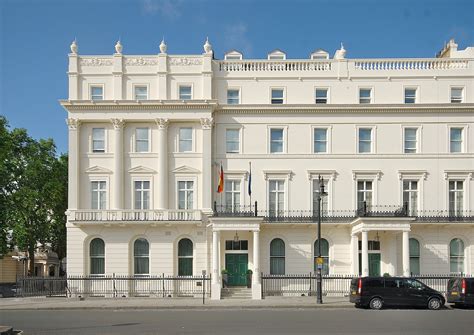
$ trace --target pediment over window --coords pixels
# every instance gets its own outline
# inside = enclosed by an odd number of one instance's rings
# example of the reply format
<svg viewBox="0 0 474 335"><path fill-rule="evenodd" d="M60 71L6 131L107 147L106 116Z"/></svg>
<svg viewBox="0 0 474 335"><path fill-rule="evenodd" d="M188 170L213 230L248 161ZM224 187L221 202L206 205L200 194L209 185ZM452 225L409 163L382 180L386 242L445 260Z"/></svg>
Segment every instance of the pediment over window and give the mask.
<svg viewBox="0 0 474 335"><path fill-rule="evenodd" d="M234 49L225 53L225 60L242 60L243 58L243 54L240 52Z"/></svg>
<svg viewBox="0 0 474 335"><path fill-rule="evenodd" d="M97 166L92 166L85 170L85 173L90 174L111 174L114 172L111 170L103 167Z"/></svg>
<svg viewBox="0 0 474 335"><path fill-rule="evenodd" d="M182 173L195 174L199 174L202 172L194 168L187 166L183 165L185 166L181 166L171 171L174 173Z"/></svg>
<svg viewBox="0 0 474 335"><path fill-rule="evenodd" d="M128 170L129 173L142 174L140 173L147 174L152 174L156 173L156 171L150 168L142 166L136 166L138 167L134 167Z"/></svg>
<svg viewBox="0 0 474 335"><path fill-rule="evenodd" d="M317 49L313 51L310 56L311 59L329 59L329 53L325 50L321 49Z"/></svg>
<svg viewBox="0 0 474 335"><path fill-rule="evenodd" d="M334 170L307 170L308 180L317 179L319 175L320 176L326 179L329 179L336 180L338 173Z"/></svg>
<svg viewBox="0 0 474 335"><path fill-rule="evenodd" d="M286 58L286 53L281 50L277 49L274 50L268 53L267 58L270 60L285 60Z"/></svg>

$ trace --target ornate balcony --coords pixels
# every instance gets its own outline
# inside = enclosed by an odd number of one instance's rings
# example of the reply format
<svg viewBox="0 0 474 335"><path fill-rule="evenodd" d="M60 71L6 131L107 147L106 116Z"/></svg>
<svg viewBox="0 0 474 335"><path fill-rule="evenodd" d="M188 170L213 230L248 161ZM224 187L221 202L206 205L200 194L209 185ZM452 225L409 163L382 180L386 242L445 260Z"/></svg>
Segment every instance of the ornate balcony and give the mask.
<svg viewBox="0 0 474 335"><path fill-rule="evenodd" d="M165 222L169 221L173 222L188 221L201 221L202 215L200 210L71 210L67 212L69 222L76 224L112 223L122 222L120 223Z"/></svg>
<svg viewBox="0 0 474 335"><path fill-rule="evenodd" d="M363 218L367 217L380 218L413 218L416 223L456 222L460 223L465 222L474 222L474 211L459 211L421 210L419 211L409 210L407 203L403 206L396 205L376 206L369 206L365 204L359 210L323 210L321 213L321 221L324 223L349 223L359 217ZM289 210L275 211L258 209L257 203L250 206L221 206L214 203L214 217L264 217L264 222L271 223L308 223L317 222L318 218L318 212L310 210Z"/></svg>

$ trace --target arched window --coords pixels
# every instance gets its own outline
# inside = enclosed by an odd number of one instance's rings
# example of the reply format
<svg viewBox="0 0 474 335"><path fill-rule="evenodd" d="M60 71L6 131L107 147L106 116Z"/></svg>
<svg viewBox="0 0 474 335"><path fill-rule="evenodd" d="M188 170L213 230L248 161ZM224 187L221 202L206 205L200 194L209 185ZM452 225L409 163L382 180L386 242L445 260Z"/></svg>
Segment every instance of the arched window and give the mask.
<svg viewBox="0 0 474 335"><path fill-rule="evenodd" d="M103 240L99 238L94 238L90 243L90 275L105 275L105 244Z"/></svg>
<svg viewBox="0 0 474 335"><path fill-rule="evenodd" d="M450 241L450 272L453 273L459 273L464 272L464 244L462 240L458 238L456 238Z"/></svg>
<svg viewBox="0 0 474 335"><path fill-rule="evenodd" d="M193 244L190 239L184 238L179 241L178 246L178 276L193 276Z"/></svg>
<svg viewBox="0 0 474 335"><path fill-rule="evenodd" d="M285 244L283 240L279 238L271 240L270 249L270 274L275 275L285 275Z"/></svg>
<svg viewBox="0 0 474 335"><path fill-rule="evenodd" d="M322 274L324 275L328 275L329 273L329 244L327 240L325 239L321 239L321 257L322 257L324 261L322 269ZM314 270L316 273L317 269L316 259L318 256L319 240L316 240L314 244Z"/></svg>
<svg viewBox="0 0 474 335"><path fill-rule="evenodd" d="M138 238L134 243L134 275L149 275L149 244L147 240L143 238Z"/></svg>
<svg viewBox="0 0 474 335"><path fill-rule="evenodd" d="M415 275L419 275L420 273L420 247L419 242L418 240L414 238L410 238L409 241L409 252L410 266L410 270L411 274Z"/></svg>

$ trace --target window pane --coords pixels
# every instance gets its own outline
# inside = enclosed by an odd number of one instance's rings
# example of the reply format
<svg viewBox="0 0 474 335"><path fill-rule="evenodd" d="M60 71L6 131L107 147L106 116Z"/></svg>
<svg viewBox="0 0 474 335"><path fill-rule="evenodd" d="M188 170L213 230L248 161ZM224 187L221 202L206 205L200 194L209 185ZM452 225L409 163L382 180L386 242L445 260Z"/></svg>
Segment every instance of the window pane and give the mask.
<svg viewBox="0 0 474 335"><path fill-rule="evenodd" d="M315 145L315 152L320 153L322 153L327 152L326 147L326 142L316 142Z"/></svg>
<svg viewBox="0 0 474 335"><path fill-rule="evenodd" d="M420 248L418 240L414 239L415 238L410 238L409 241L409 255L412 256L420 256Z"/></svg>
<svg viewBox="0 0 474 335"><path fill-rule="evenodd" d="M326 104L328 100L328 90L326 89L316 89L315 96L315 103L318 104Z"/></svg>
<svg viewBox="0 0 474 335"><path fill-rule="evenodd" d="M327 130L325 129L315 129L315 140L320 141L326 141L327 134Z"/></svg>
<svg viewBox="0 0 474 335"><path fill-rule="evenodd" d="M192 98L192 95L191 90L192 92L191 86L180 86L179 89L179 98L182 100L188 100Z"/></svg>
<svg viewBox="0 0 474 335"><path fill-rule="evenodd" d="M283 129L272 129L271 132L271 140L274 141L282 141L283 139Z"/></svg>
<svg viewBox="0 0 474 335"><path fill-rule="evenodd" d="M407 88L406 90L405 88L405 103L415 103L416 101L416 89Z"/></svg>
<svg viewBox="0 0 474 335"><path fill-rule="evenodd" d="M103 87L101 86L92 86L91 89L91 100L103 100Z"/></svg>
<svg viewBox="0 0 474 335"><path fill-rule="evenodd" d="M459 103L463 102L463 88L451 88L451 103Z"/></svg>
<svg viewBox="0 0 474 335"><path fill-rule="evenodd" d="M371 139L371 129L368 129L362 128L360 129L359 130L359 140L370 141Z"/></svg>
<svg viewBox="0 0 474 335"><path fill-rule="evenodd" d="M283 89L272 89L272 98L283 98Z"/></svg>
<svg viewBox="0 0 474 335"><path fill-rule="evenodd" d="M135 86L135 100L146 100L147 98L147 87L145 86Z"/></svg>
<svg viewBox="0 0 474 335"><path fill-rule="evenodd" d="M239 90L233 89L231 89L227 91L227 103L230 104L239 104Z"/></svg>
<svg viewBox="0 0 474 335"><path fill-rule="evenodd" d="M93 128L92 131L92 148L93 152L104 152L105 150L105 129L103 128Z"/></svg>
<svg viewBox="0 0 474 335"><path fill-rule="evenodd" d="M369 142L360 142L359 145L359 152L362 153L370 153L371 151L371 143Z"/></svg>

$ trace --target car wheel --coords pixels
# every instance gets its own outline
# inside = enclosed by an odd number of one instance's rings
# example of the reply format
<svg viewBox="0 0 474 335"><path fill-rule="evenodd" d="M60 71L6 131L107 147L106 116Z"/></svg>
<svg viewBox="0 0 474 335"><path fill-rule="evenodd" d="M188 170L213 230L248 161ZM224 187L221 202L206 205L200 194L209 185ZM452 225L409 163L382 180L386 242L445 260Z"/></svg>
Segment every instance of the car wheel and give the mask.
<svg viewBox="0 0 474 335"><path fill-rule="evenodd" d="M369 302L369 307L372 309L376 310L380 310L383 306L383 302L381 298L376 297L376 298L371 299L370 304Z"/></svg>
<svg viewBox="0 0 474 335"><path fill-rule="evenodd" d="M442 304L440 299L436 297L432 297L428 302L428 308L431 310L439 310L441 308Z"/></svg>

